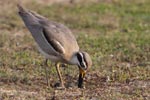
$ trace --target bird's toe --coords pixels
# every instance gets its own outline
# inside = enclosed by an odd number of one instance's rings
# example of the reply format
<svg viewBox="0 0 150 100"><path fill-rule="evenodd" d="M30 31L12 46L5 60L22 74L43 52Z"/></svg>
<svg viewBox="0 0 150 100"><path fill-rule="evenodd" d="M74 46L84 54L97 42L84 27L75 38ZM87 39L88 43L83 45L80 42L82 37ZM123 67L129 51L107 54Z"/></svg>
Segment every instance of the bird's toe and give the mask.
<svg viewBox="0 0 150 100"><path fill-rule="evenodd" d="M65 90L65 88L64 84L56 83L54 86L55 88L61 90Z"/></svg>

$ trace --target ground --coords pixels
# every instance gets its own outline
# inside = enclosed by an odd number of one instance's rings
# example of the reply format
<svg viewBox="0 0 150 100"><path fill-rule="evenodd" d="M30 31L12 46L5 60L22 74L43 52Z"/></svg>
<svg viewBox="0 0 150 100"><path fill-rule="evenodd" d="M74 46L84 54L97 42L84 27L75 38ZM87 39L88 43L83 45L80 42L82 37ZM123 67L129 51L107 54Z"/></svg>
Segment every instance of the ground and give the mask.
<svg viewBox="0 0 150 100"><path fill-rule="evenodd" d="M67 0L65 3L61 0L54 3L49 0L45 0L41 2L33 1L29 0L23 1L23 5L27 8L35 11L51 20L59 22L64 24L71 29L77 40L81 50L88 52L92 58L93 64L86 74L84 81L85 88L81 89L77 88L78 70L77 66L73 66L69 65L61 68L66 89L64 90L59 90L55 88L55 84L59 82L54 65L50 61L48 62L49 66L48 70L50 83L50 87L47 87L43 62L44 58L38 51L35 43L31 35L17 14L17 9L16 4L18 0L12 0L14 1L7 0L3 1L1 0L0 3L0 74L0 100L71 100L150 100L150 5L150 0L129 0L131 1L123 0L87 0L86 2L83 0Z"/></svg>

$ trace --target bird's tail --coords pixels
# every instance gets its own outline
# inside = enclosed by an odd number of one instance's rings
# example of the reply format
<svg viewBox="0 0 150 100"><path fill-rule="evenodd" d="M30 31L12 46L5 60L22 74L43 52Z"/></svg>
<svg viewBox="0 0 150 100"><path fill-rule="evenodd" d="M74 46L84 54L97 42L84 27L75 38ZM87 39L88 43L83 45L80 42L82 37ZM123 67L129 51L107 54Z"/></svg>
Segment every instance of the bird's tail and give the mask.
<svg viewBox="0 0 150 100"><path fill-rule="evenodd" d="M17 12L20 13L26 13L28 11L23 7L21 2L20 1L17 5L19 11Z"/></svg>

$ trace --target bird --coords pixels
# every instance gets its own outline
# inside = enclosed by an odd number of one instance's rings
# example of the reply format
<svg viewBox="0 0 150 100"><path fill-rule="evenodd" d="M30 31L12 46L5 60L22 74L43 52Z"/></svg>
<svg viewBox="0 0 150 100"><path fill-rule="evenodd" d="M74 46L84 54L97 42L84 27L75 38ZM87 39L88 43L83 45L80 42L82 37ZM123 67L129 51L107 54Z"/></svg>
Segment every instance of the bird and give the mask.
<svg viewBox="0 0 150 100"><path fill-rule="evenodd" d="M55 63L56 70L59 78L60 83L60 87L65 88L61 73L60 72L60 64L66 64L73 65L77 65L77 68L79 68L78 87L78 88L82 88L84 87L83 82L85 75L86 74L88 69L92 66L92 61L90 56L87 52L80 50L79 46L72 32L68 27L63 24L53 21L52 21L45 17L39 14L34 11L27 9L20 4L18 2L17 6L18 10L18 14L21 18L27 28L31 34L37 45L39 51L43 56L44 54L45 60L44 65L47 66L49 65L47 63L49 59L52 63ZM45 66L45 71L47 83L48 86L49 84L47 73L47 70Z"/></svg>

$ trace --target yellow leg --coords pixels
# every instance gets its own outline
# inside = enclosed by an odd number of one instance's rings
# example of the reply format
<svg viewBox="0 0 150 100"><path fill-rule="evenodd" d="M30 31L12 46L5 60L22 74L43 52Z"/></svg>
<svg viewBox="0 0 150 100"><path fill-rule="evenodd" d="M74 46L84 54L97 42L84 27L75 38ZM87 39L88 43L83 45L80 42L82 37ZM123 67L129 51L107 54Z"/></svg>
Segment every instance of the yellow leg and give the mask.
<svg viewBox="0 0 150 100"><path fill-rule="evenodd" d="M61 85L62 88L64 88L64 84L60 71L59 67L60 69L60 63L56 63L56 68L59 78Z"/></svg>
<svg viewBox="0 0 150 100"><path fill-rule="evenodd" d="M47 86L50 87L49 81L48 78L47 68L48 66L47 61L48 63L48 59L46 59L44 63L45 67L45 72L46 76Z"/></svg>

